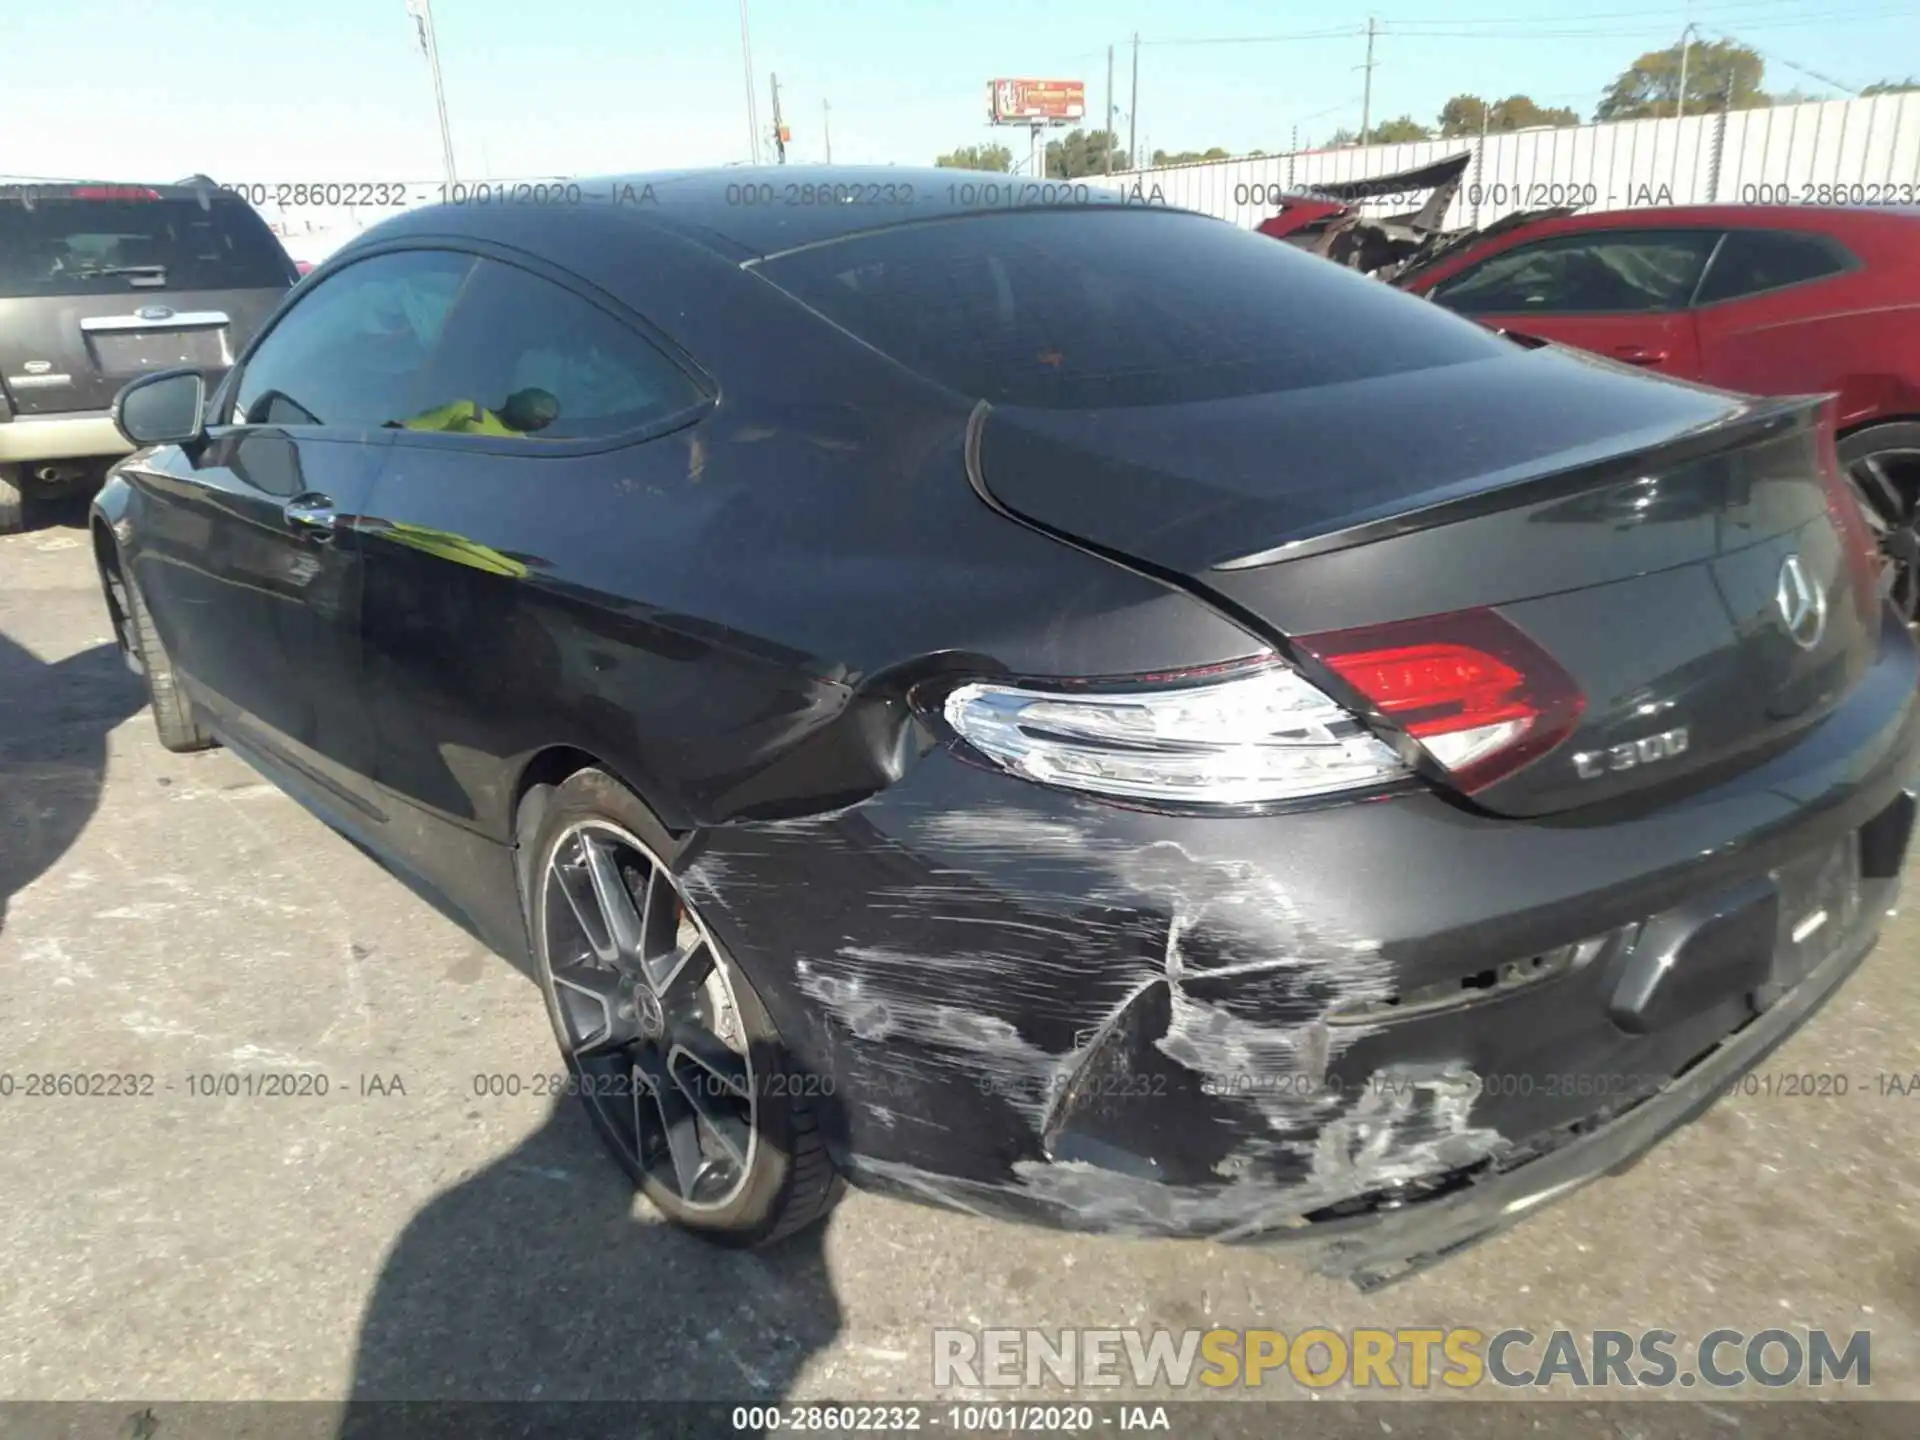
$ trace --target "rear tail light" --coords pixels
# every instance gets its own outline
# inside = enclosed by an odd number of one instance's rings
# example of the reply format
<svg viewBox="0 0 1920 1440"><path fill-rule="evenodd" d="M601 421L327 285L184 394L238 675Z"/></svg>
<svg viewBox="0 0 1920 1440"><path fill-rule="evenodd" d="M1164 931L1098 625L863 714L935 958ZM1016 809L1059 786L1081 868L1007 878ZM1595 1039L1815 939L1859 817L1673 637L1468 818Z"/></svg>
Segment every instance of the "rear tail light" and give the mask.
<svg viewBox="0 0 1920 1440"><path fill-rule="evenodd" d="M1410 736L1468 793L1483 789L1545 754L1575 730L1586 702L1572 678L1526 634L1490 609L1477 609L1303 637L1297 642L1356 690L1383 720Z"/></svg>
<svg viewBox="0 0 1920 1440"><path fill-rule="evenodd" d="M1393 749L1307 680L1269 655L1241 664L1204 671L1157 675L1071 690L984 683L967 683L948 694L942 710L951 727L981 753L1018 775L1043 783L1120 799L1206 806L1249 806L1363 789L1404 778L1410 773Z"/></svg>
<svg viewBox="0 0 1920 1440"><path fill-rule="evenodd" d="M122 185L92 185L78 187L72 192L75 199L113 201L150 201L162 199L159 192L149 187Z"/></svg>

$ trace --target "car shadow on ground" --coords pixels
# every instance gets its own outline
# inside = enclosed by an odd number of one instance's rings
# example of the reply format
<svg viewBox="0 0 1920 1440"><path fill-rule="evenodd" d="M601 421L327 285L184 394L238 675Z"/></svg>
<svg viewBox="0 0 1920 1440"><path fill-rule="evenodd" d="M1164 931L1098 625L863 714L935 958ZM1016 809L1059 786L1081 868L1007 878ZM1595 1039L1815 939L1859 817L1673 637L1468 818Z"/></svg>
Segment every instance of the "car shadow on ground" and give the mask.
<svg viewBox="0 0 1920 1440"><path fill-rule="evenodd" d="M839 1335L843 1316L822 1251L822 1224L762 1250L740 1251L709 1243L664 1223L604 1152L578 1100L558 1102L540 1128L509 1153L437 1196L405 1227L387 1257L362 1320L349 1400L337 1434L358 1440L392 1431L392 1401L466 1403L408 1406L408 1428L420 1421L425 1433L470 1436L599 1433L577 1402L696 1401L762 1405L785 1398L808 1359ZM641 1419L628 1411L623 1422L630 1433ZM721 1412L716 1430L731 1429Z"/></svg>
<svg viewBox="0 0 1920 1440"><path fill-rule="evenodd" d="M50 664L0 632L0 932L4 932L11 898L55 863L77 839L97 809L105 777L108 734L145 703L144 687L124 666L115 643L104 643Z"/></svg>

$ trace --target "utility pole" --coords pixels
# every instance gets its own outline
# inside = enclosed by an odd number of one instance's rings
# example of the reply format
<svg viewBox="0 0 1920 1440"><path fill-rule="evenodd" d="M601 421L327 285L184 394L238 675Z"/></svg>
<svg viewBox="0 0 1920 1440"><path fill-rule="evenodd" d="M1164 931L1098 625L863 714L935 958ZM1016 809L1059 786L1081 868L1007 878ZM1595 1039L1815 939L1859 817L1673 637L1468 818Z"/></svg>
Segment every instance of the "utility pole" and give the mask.
<svg viewBox="0 0 1920 1440"><path fill-rule="evenodd" d="M784 165L786 161L786 148L787 132L782 122L780 107L780 89L777 78L777 74L770 72L773 130L773 135L779 164Z"/></svg>
<svg viewBox="0 0 1920 1440"><path fill-rule="evenodd" d="M1129 149L1128 154L1129 166L1135 169L1139 168L1135 144L1137 120L1138 71L1139 53L1139 37L1136 31L1132 38L1132 76L1129 111Z"/></svg>
<svg viewBox="0 0 1920 1440"><path fill-rule="evenodd" d="M825 160L827 164L832 164L830 130L830 105L824 98L822 102L823 124L823 140L825 148Z"/></svg>
<svg viewBox="0 0 1920 1440"><path fill-rule="evenodd" d="M1376 21L1370 16L1367 23L1366 36L1366 60L1364 65L1363 104L1362 125L1358 143L1362 146L1367 145L1370 126L1370 107L1372 71L1374 67L1374 41L1376 33Z"/></svg>
<svg viewBox="0 0 1920 1440"><path fill-rule="evenodd" d="M406 0L407 13L415 19L421 48L429 63L443 151L443 163L446 185L451 186L458 182L437 47L437 40L429 0Z"/></svg>
<svg viewBox="0 0 1920 1440"><path fill-rule="evenodd" d="M754 71L751 56L747 0L739 0L748 123L749 127L751 163L757 166L760 162L759 135L756 104L752 79Z"/></svg>
<svg viewBox="0 0 1920 1440"><path fill-rule="evenodd" d="M1113 75L1114 71L1114 46L1110 43L1107 49L1107 70L1106 91L1107 95L1106 118L1107 139L1105 173L1110 176L1113 170L1114 136Z"/></svg>

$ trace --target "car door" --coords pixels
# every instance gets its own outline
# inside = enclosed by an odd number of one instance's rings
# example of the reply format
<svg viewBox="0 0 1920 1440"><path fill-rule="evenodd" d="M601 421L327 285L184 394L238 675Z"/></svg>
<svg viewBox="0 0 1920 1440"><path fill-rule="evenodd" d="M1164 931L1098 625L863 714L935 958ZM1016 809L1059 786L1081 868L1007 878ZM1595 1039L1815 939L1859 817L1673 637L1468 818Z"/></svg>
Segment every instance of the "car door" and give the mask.
<svg viewBox="0 0 1920 1440"><path fill-rule="evenodd" d="M183 679L231 742L304 786L320 802L372 810L373 733L360 682L361 550L351 519L364 508L395 432L388 426L411 411L413 394L470 259L442 252L414 251L374 257L345 267L294 301L246 357L239 374L225 387L204 443L145 464L135 482L153 498L136 573Z"/></svg>
<svg viewBox="0 0 1920 1440"><path fill-rule="evenodd" d="M1622 229L1578 229L1507 248L1437 283L1427 293L1436 302L1496 329L1511 330L1587 349L1616 360L1687 379L1699 378L1699 350L1690 302L1721 232L1710 228Z"/></svg>
<svg viewBox="0 0 1920 1440"><path fill-rule="evenodd" d="M1712 259L1694 299L1703 377L1708 383L1760 394L1789 394L1841 389L1867 349L1859 343L1856 316L1873 310L1884 297L1861 285L1863 264L1838 239L1816 232L1757 228L1730 231Z"/></svg>
<svg viewBox="0 0 1920 1440"><path fill-rule="evenodd" d="M518 256L514 263L483 257L462 292L412 414L399 427L369 508L355 523L365 554L364 655L369 712L377 733L379 802L390 818L395 847L461 908L483 917L497 904L504 924L519 926L511 893L473 894L488 870L480 859L506 835L505 761L528 744L583 743L596 726L622 723L604 700L581 700L629 684L618 657L630 642L595 636L596 628L614 624L583 597L632 584L634 571L672 537L638 530L639 501L687 480L689 446L667 438L705 413L711 390L692 365L639 319L564 274ZM613 571L591 576L578 564L580 555L605 557Z"/></svg>

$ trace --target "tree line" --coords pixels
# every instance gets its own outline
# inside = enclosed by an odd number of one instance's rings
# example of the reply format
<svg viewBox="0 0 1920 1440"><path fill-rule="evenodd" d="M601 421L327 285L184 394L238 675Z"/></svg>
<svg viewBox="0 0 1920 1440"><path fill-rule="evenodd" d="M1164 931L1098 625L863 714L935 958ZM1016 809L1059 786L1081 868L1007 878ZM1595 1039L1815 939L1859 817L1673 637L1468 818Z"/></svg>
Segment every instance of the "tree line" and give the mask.
<svg viewBox="0 0 1920 1440"><path fill-rule="evenodd" d="M1763 86L1766 61L1755 51L1732 40L1698 41L1686 50L1684 106L1681 95L1682 46L1644 53L1614 80L1595 109L1594 121L1612 121L1740 109L1802 102L1813 97L1794 89L1771 94ZM1490 102L1478 95L1460 94L1446 101L1431 127L1403 114L1369 126L1364 137L1344 127L1336 131L1323 148L1462 137L1583 124L1574 108L1542 106L1523 93ZM1113 171L1129 170L1129 156L1107 130L1074 130L1046 146L1046 167L1049 178L1078 178L1105 173L1111 150ZM936 158L937 166L1006 172L1012 168L1013 152L1006 145L966 146ZM1160 166L1233 158L1225 148L1213 147L1203 151L1153 151L1148 164ZM1861 90L1862 97L1920 89L1920 78L1879 81Z"/></svg>

